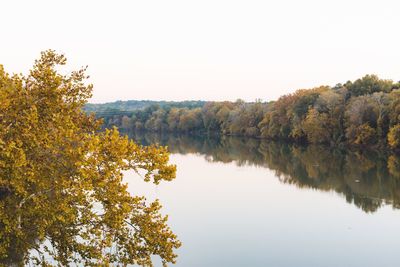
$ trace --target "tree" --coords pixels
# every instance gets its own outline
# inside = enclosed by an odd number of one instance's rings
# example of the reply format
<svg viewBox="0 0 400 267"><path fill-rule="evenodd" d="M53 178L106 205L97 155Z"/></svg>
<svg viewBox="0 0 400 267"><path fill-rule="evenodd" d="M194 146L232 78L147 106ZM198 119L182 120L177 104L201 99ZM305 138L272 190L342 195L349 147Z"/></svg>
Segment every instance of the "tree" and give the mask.
<svg viewBox="0 0 400 267"><path fill-rule="evenodd" d="M125 137L121 137L115 128L101 132L99 128L102 122L81 110L91 95L92 86L84 83L88 77L83 69L64 75L58 72L59 67L66 64L66 58L52 51L43 52L28 75L8 75L0 65L0 253L0 264L5 265L21 265L29 263L42 266L80 264L87 266L107 266L113 264L128 264L151 265L151 255L158 255L164 264L175 261L176 256L174 250L181 245L166 223L167 218L159 214L160 206L159 202L147 203L143 197L133 196L128 193L122 172L127 170L144 171L144 180L158 183L163 180L172 180L175 176L175 166L168 163L169 156L166 147L142 147Z"/></svg>
<svg viewBox="0 0 400 267"><path fill-rule="evenodd" d="M190 110L188 109L184 109L179 122L178 129L183 132L189 133L190 132L194 133L198 130L201 130L201 127L204 125L202 119L201 115L201 111L200 107L195 109Z"/></svg>
<svg viewBox="0 0 400 267"><path fill-rule="evenodd" d="M352 83L350 82L347 83L346 86L352 96L357 96L369 94L372 94L376 92L384 92L388 93L392 90L394 86L393 81L389 80L385 80L379 79L379 77L375 75L367 75L359 79L358 79Z"/></svg>
<svg viewBox="0 0 400 267"><path fill-rule="evenodd" d="M315 104L315 109L322 113L326 114L328 118L329 122L329 126L326 130L330 135L330 142L333 144L337 144L344 140L344 125L345 109L346 95L348 94L347 89L341 87L341 85L337 85L334 89L325 91L320 95Z"/></svg>
<svg viewBox="0 0 400 267"><path fill-rule="evenodd" d="M121 127L122 129L126 129L128 130L132 128L132 122L130 118L128 116L124 115L121 120Z"/></svg>
<svg viewBox="0 0 400 267"><path fill-rule="evenodd" d="M350 100L346 108L345 114L346 130L346 137L350 144L358 144L363 145L375 143L377 137L376 128L378 124L379 110L378 104L374 98L370 95L365 95L363 96L355 97Z"/></svg>
<svg viewBox="0 0 400 267"><path fill-rule="evenodd" d="M367 123L366 123L356 127L357 126L352 126L347 129L347 135L349 139L350 144L360 145L362 146L371 145L375 143L376 143L377 139L376 130L373 128Z"/></svg>
<svg viewBox="0 0 400 267"><path fill-rule="evenodd" d="M329 121L327 113L319 113L316 109L312 108L309 111L303 123L303 129L307 136L307 140L311 143L329 143L331 139L330 136Z"/></svg>
<svg viewBox="0 0 400 267"><path fill-rule="evenodd" d="M389 114L390 124L393 125L400 123L400 91L398 88L397 90L393 90L389 95L389 103L390 101L389 108Z"/></svg>
<svg viewBox="0 0 400 267"><path fill-rule="evenodd" d="M390 128L388 135L388 143L391 148L396 149L400 148L400 124L398 124Z"/></svg>
<svg viewBox="0 0 400 267"><path fill-rule="evenodd" d="M384 140L386 135L387 135L389 127L389 118L388 114L389 112L388 107L389 101L388 94L386 94L382 92L376 92L371 95L372 99L374 99L378 108L377 125L377 133L379 137L380 138Z"/></svg>
<svg viewBox="0 0 400 267"><path fill-rule="evenodd" d="M174 131L178 130L179 123L182 112L182 109L174 108L172 108L169 113L168 116L167 121L169 128L170 131Z"/></svg>

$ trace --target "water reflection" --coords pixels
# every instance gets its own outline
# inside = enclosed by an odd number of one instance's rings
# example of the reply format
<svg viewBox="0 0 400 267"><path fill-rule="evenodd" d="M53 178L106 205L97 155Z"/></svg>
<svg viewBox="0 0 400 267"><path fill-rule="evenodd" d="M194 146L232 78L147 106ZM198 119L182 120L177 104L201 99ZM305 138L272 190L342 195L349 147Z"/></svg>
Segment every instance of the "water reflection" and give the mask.
<svg viewBox="0 0 400 267"><path fill-rule="evenodd" d="M210 162L234 162L239 166L249 165L263 167L273 170L281 182L295 185L300 188L311 188L323 191L334 191L345 197L346 201L353 204L366 212L376 212L383 204L389 204L396 208L400 208L400 165L398 156L390 155L377 151L342 151L320 146L309 146L305 147L256 139L232 137L201 137L166 135L143 133L127 133L130 137L145 145L156 143L168 146L171 152L181 154L194 153L202 155Z"/></svg>

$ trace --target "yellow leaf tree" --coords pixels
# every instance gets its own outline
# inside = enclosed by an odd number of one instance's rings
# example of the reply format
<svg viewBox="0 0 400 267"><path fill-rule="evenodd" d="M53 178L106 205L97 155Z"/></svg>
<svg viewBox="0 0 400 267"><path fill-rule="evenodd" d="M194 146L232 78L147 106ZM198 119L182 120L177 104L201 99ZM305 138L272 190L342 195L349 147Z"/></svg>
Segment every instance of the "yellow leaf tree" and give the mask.
<svg viewBox="0 0 400 267"><path fill-rule="evenodd" d="M101 121L81 110L91 96L92 86L86 84L85 68L66 74L60 74L60 67L66 64L66 57L51 50L43 52L27 75L8 75L0 64L0 265L21 265L29 263L44 266L72 265L99 266L136 264L151 267L151 255L158 255L164 264L175 262L176 256L175 251L181 244L166 223L167 218L159 213L161 207L159 202L147 203L145 198L129 194L121 172L129 170L144 171L144 180L158 183L163 180L172 180L175 176L176 167L168 163L169 155L165 147L142 147L125 137L120 136L116 129L100 131Z"/></svg>
<svg viewBox="0 0 400 267"><path fill-rule="evenodd" d="M400 147L400 124L397 124L390 128L390 130L388 134L388 143L391 148L395 149L399 149Z"/></svg>

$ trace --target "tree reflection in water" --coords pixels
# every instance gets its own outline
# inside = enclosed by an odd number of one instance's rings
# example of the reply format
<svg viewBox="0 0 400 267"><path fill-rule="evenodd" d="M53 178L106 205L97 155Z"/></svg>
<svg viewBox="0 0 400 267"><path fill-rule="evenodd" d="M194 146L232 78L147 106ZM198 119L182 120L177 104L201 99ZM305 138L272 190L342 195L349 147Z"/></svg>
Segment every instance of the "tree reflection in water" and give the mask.
<svg viewBox="0 0 400 267"><path fill-rule="evenodd" d="M198 137L183 135L166 135L150 133L135 133L129 132L128 136L145 145L156 143L167 145L171 153L187 154L192 153L204 155L208 162L222 162L227 163L234 162L239 166L246 166L246 165L263 167L273 170L282 183L292 184L300 188L311 188L323 191L334 191L344 196L348 203L352 203L366 212L375 212L384 204L390 204L394 208L400 208L400 162L398 156L389 154L383 151L354 151L334 149L318 145L301 146L278 142L250 138L228 137Z"/></svg>

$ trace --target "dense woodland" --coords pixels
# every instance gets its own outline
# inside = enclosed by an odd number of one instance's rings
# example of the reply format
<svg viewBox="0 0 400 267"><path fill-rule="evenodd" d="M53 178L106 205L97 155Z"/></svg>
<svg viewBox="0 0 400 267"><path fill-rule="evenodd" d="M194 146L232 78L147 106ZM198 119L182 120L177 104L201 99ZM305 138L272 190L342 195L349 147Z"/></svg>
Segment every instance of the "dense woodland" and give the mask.
<svg viewBox="0 0 400 267"><path fill-rule="evenodd" d="M389 146L394 149L400 149L400 83L396 83L390 80L379 79L376 75L367 75L357 80L333 86L322 86L310 89L302 89L290 94L282 96L276 101L266 103L259 101L248 103L241 100L234 102L206 102L201 107L191 106L152 105L143 109L139 109L129 112L122 112L110 114L98 113L98 117L103 117L105 127L117 126L123 129L139 131L232 135L284 140L300 143L327 144L333 146L349 145L358 146Z"/></svg>

